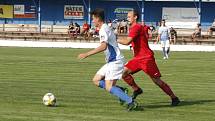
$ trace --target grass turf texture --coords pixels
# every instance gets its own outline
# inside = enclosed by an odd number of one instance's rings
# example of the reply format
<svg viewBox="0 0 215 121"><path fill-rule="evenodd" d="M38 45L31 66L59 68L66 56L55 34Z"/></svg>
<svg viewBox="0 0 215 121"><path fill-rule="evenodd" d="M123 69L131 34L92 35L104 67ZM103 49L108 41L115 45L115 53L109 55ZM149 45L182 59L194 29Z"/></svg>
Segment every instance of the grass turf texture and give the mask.
<svg viewBox="0 0 215 121"><path fill-rule="evenodd" d="M197 52L172 52L169 61L163 61L161 52L155 52L157 63L163 76L162 78L169 84L182 101L179 107L170 107L170 99L142 72L135 74L135 78L138 84L144 88L144 94L138 97L137 101L144 107L144 111L139 111L127 112L124 107L119 105L117 98L116 98L103 90L93 85L91 81L92 78L96 72L104 63L104 57L103 53L94 56L81 61L76 59L76 58L79 53L87 51L87 49L73 49L51 48L16 48L0 47L0 121L214 121L215 107L215 72L215 53ZM47 107L42 104L42 96L48 92L52 92L57 98L58 107ZM127 50L123 52L126 58L127 59L131 58L131 52ZM118 84L123 86L128 87L123 81L119 81ZM131 88L129 88L130 93L131 95Z"/></svg>

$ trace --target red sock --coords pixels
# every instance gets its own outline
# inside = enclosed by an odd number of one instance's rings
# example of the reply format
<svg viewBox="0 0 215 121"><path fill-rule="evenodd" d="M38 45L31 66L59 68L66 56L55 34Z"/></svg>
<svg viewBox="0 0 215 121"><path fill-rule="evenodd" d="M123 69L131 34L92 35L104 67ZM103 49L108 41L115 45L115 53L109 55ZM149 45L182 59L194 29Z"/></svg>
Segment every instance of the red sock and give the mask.
<svg viewBox="0 0 215 121"><path fill-rule="evenodd" d="M159 86L164 92L172 98L173 98L177 97L175 95L169 86L170 85L168 85L163 81L161 79L161 84Z"/></svg>
<svg viewBox="0 0 215 121"><path fill-rule="evenodd" d="M134 91L138 90L140 88L135 82L133 78L130 74L127 74L123 79L126 83L132 87Z"/></svg>

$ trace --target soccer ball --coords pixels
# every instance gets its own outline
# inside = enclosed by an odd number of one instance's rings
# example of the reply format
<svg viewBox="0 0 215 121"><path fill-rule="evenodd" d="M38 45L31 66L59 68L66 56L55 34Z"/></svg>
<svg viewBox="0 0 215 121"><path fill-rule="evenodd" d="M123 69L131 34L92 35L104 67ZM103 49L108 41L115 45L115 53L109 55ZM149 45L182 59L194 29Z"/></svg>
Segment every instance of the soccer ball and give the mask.
<svg viewBox="0 0 215 121"><path fill-rule="evenodd" d="M43 104L47 106L56 106L56 100L55 96L51 93L46 93L43 97Z"/></svg>

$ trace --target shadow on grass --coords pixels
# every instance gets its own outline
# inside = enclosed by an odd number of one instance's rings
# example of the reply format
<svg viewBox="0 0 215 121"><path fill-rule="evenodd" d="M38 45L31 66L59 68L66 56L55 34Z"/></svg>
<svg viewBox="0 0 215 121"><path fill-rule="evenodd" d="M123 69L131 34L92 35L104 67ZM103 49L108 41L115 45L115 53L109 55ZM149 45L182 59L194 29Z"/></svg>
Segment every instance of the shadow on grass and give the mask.
<svg viewBox="0 0 215 121"><path fill-rule="evenodd" d="M215 100L189 100L191 101L185 100L187 101L181 101L179 105L177 106L172 106L171 107L170 102L162 102L152 103L149 105L138 104L142 107L147 108L153 108L151 109L156 108L161 108L174 107L172 108L176 107L185 106L198 105L202 105L206 103L211 103L215 102Z"/></svg>
<svg viewBox="0 0 215 121"><path fill-rule="evenodd" d="M196 105L201 105L207 103L211 103L215 102L215 100L193 100L191 101L181 101L180 105L178 106L183 106Z"/></svg>
<svg viewBox="0 0 215 121"><path fill-rule="evenodd" d="M144 106L142 105L138 105L136 109L133 110L135 111L144 111Z"/></svg>
<svg viewBox="0 0 215 121"><path fill-rule="evenodd" d="M51 106L47 106L45 107L52 108L61 108L68 107L68 105L58 104L57 105Z"/></svg>

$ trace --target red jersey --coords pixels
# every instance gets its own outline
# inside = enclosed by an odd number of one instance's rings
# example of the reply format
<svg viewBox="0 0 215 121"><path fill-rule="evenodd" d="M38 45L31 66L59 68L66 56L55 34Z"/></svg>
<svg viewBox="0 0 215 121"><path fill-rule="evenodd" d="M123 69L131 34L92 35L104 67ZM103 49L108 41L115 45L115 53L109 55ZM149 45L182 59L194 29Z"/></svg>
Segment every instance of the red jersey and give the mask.
<svg viewBox="0 0 215 121"><path fill-rule="evenodd" d="M148 30L150 30L150 27L146 25L144 25L143 28L145 32L145 35L148 40L149 36Z"/></svg>
<svg viewBox="0 0 215 121"><path fill-rule="evenodd" d="M129 28L129 34L128 36L132 38L133 38L132 43L131 42L134 52L134 58L139 59L154 59L154 55L153 51L149 48L148 41L148 39L144 36L142 35L145 35L145 30L144 30L142 25L138 24L137 24L133 25L133 26Z"/></svg>

